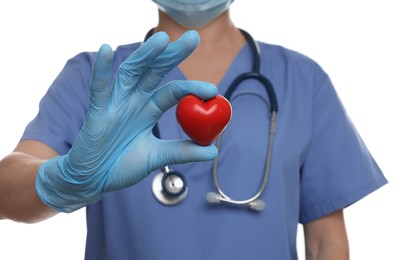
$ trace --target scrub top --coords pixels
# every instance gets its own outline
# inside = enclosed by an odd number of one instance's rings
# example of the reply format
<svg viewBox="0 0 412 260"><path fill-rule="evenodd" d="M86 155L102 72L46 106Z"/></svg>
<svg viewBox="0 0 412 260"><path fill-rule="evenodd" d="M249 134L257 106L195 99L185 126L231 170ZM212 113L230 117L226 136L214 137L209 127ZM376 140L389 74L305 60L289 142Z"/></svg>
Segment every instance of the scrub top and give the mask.
<svg viewBox="0 0 412 260"><path fill-rule="evenodd" d="M212 176L212 161L169 166L184 174L188 184L188 197L177 206L164 206L153 197L151 187L155 172L141 182L129 188L105 194L102 200L87 207L87 242L85 259L96 260L111 259L115 260L132 259L156 260L173 259L223 259L277 259L282 260L297 259L296 240L298 223L304 224L348 206L385 184L386 180L349 119L328 76L316 62L301 54L279 46L259 42L261 53L261 72L273 83L279 104L269 180L261 198L266 204L265 210L256 212L242 206L208 204L206 194L210 191L215 191ZM246 199L254 195L259 188L264 174L269 136L270 104L264 88L258 81L251 79L242 83L232 96L233 115L230 123L222 135L222 141L218 159L219 183L225 193L235 199ZM26 128L22 140L33 139L46 143L60 154L66 154L80 131L87 112L91 74L96 54L89 52L80 54L69 60L41 101L38 115ZM252 55L249 46L245 45L236 58L218 87L220 94L224 94L229 85L239 73L252 71ZM188 139L177 123L174 107L163 115L159 122L161 139ZM140 44L118 46L114 58L113 78L117 68ZM161 85L172 80L186 78L178 68L174 68L166 77Z"/></svg>

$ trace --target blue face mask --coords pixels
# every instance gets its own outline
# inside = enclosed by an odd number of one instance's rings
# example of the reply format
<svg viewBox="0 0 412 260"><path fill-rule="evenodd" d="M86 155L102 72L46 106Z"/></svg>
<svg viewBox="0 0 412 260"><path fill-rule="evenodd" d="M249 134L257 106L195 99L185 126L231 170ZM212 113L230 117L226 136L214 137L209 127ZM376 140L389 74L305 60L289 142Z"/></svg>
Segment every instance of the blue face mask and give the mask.
<svg viewBox="0 0 412 260"><path fill-rule="evenodd" d="M230 4L235 0L153 0L158 6L160 10L167 14L169 16L175 21L181 25L187 27L201 27L209 23L229 8Z"/></svg>

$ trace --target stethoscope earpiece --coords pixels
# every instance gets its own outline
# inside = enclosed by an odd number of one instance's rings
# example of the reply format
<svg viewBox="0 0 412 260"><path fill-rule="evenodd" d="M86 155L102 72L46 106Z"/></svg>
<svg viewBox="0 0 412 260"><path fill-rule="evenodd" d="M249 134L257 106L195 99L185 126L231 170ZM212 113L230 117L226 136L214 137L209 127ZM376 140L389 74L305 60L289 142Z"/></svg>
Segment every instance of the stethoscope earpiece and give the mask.
<svg viewBox="0 0 412 260"><path fill-rule="evenodd" d="M215 192L208 192L206 198L209 203L214 204L219 204L221 202L220 197L221 199L221 195Z"/></svg>
<svg viewBox="0 0 412 260"><path fill-rule="evenodd" d="M239 205L248 205L250 209L256 211L263 211L266 205L264 201L260 199L256 199L252 201L248 202L244 202L240 201L239 203L229 198L223 196L219 193L213 192L208 192L206 198L207 201L212 204L219 204L222 202Z"/></svg>
<svg viewBox="0 0 412 260"><path fill-rule="evenodd" d="M251 209L257 211L261 211L265 209L266 205L264 201L259 199L256 200L249 203L250 210Z"/></svg>

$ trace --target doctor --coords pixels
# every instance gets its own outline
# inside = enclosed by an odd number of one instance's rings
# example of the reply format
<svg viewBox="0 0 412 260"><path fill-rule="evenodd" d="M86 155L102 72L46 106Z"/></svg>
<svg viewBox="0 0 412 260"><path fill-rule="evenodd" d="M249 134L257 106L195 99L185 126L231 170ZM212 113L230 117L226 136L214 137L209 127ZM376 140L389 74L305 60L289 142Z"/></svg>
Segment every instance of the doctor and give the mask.
<svg viewBox="0 0 412 260"><path fill-rule="evenodd" d="M204 99L212 98L218 93L223 95L238 75L252 71L255 55L245 37L230 19L229 7L232 0L197 1L193 0L154 0L159 8L159 21L147 42L120 46L114 52L104 44L97 53L82 53L70 59L41 101L39 113L28 125L16 149L0 162L0 217L26 222L37 222L51 217L59 212L71 212L87 206L87 234L86 259L296 259L296 233L299 222L304 225L307 259L349 259L349 253L343 209L377 189L387 182L347 116L327 74L310 58L282 47L258 42L260 73L269 80L277 97L278 108L273 146L267 159L271 113L271 101L260 81L250 78L239 85L230 97L233 110L232 120L222 136L218 155L215 145L201 147L189 141L176 122L174 105L189 93ZM167 165L185 176L188 186L188 193L185 199L173 206L164 206L153 196L152 184L158 170ZM250 198L259 190L269 162L270 169L266 186L259 198L266 203L265 209L257 212L241 206L207 203L205 195L215 188L212 172L215 157L219 186L231 197L238 200ZM152 132L156 121L161 139L156 138Z"/></svg>

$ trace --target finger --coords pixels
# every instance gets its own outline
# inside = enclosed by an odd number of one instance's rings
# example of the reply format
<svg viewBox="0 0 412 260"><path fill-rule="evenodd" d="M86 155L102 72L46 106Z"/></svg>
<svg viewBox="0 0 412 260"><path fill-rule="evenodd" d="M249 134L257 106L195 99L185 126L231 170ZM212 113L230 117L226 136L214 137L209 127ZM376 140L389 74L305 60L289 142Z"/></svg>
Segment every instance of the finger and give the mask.
<svg viewBox="0 0 412 260"><path fill-rule="evenodd" d="M168 165L179 164L183 163L205 161L212 160L216 157L218 153L217 148L213 145L205 146L201 146L196 144L192 141L188 140L160 140L160 147L158 152L156 156L156 165L153 165L153 169L157 169L164 166Z"/></svg>
<svg viewBox="0 0 412 260"><path fill-rule="evenodd" d="M201 81L172 81L167 84L161 88L156 91L153 96L152 100L155 106L160 110L160 114L171 108L173 106L177 104L181 99L187 95L192 94L204 100L210 99L214 97L218 94L218 90L213 84Z"/></svg>
<svg viewBox="0 0 412 260"><path fill-rule="evenodd" d="M130 70L130 72L139 72L139 69L143 68L150 65L155 58L159 55L168 47L169 41L169 36L164 32L158 32L153 35L145 42L124 61L121 66L125 69Z"/></svg>
<svg viewBox="0 0 412 260"><path fill-rule="evenodd" d="M144 71L139 79L139 87L144 91L148 92L157 87L160 83L163 78L173 69L190 55L197 47L199 43L199 36L197 32L192 30L183 34L180 38L173 42L168 45L164 52L159 55L148 68Z"/></svg>
<svg viewBox="0 0 412 260"><path fill-rule="evenodd" d="M110 91L111 77L112 66L113 56L113 52L110 46L105 44L100 47L98 52L93 71L92 76L90 88L90 110L99 110L106 106L107 104Z"/></svg>
<svg viewBox="0 0 412 260"><path fill-rule="evenodd" d="M116 80L121 89L117 89L115 90L124 91L133 90L137 85L138 80L144 72L145 70L149 69L154 59L162 53L167 47L169 42L169 38L167 34L163 32L160 32L155 34L151 37L139 48L135 51L121 64L119 68L118 73Z"/></svg>

